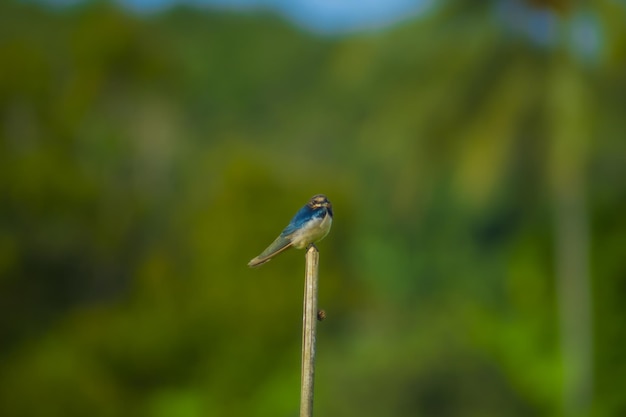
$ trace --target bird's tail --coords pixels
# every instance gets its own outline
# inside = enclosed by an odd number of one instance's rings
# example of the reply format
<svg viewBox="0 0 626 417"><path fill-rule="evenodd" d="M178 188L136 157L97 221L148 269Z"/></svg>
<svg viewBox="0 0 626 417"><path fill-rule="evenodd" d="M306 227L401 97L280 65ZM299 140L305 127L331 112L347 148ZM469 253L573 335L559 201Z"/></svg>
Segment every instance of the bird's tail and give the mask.
<svg viewBox="0 0 626 417"><path fill-rule="evenodd" d="M256 267L261 265L269 261L273 257L278 254L291 247L292 243L290 239L286 238L281 235L273 242L259 255L250 261L248 264L249 267Z"/></svg>

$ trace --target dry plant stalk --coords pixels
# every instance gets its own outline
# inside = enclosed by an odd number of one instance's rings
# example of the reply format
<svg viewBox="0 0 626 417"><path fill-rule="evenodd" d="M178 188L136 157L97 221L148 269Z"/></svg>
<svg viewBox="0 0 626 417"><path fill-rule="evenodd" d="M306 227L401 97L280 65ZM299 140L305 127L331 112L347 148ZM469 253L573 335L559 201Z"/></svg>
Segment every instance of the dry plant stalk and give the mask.
<svg viewBox="0 0 626 417"><path fill-rule="evenodd" d="M300 417L312 417L313 413L313 398L316 332L317 314L318 276L319 257L319 253L315 245L310 245L306 253L306 269L304 291L303 318L302 368L301 381L301 392Z"/></svg>

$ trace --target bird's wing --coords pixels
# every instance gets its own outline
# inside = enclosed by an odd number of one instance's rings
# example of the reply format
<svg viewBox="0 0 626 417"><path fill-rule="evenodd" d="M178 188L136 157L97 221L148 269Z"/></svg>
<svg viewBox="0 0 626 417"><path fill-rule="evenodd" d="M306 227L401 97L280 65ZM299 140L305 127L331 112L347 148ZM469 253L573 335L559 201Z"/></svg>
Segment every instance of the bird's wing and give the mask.
<svg viewBox="0 0 626 417"><path fill-rule="evenodd" d="M301 228L305 224L315 218L323 218L326 212L325 210L314 210L306 205L300 209L292 219L288 225L282 232L280 236L289 236Z"/></svg>
<svg viewBox="0 0 626 417"><path fill-rule="evenodd" d="M283 232L279 237L274 240L262 253L250 261L248 264L249 267L254 267L259 266L268 261L274 256L278 254L291 247L292 243L291 239L285 237Z"/></svg>

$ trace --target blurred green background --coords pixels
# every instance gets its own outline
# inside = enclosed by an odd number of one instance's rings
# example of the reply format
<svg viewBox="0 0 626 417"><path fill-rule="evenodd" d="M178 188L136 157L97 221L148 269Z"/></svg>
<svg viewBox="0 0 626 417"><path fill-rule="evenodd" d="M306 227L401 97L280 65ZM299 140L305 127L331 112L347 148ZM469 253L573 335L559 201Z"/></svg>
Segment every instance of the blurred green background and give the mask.
<svg viewBox="0 0 626 417"><path fill-rule="evenodd" d="M298 416L304 252L290 251L257 270L245 264L269 244L313 193L326 193L334 205L335 221L330 235L321 243L320 304L329 317L318 326L315 411L316 416L406 416L626 416L626 311L623 307L626 282L626 10L624 1L503 1L445 1L414 18L380 30L323 35L303 30L270 12L240 12L178 6L145 15L99 0L60 8L26 1L4 1L0 10L0 416L17 416L208 416Z"/></svg>

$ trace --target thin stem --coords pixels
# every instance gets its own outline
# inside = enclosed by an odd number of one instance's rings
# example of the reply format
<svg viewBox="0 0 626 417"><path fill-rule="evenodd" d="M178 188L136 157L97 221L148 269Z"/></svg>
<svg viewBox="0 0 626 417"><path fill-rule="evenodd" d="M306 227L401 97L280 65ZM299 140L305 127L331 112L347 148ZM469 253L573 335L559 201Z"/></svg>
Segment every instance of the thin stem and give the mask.
<svg viewBox="0 0 626 417"><path fill-rule="evenodd" d="M313 413L313 399L314 377L315 353L317 313L318 275L319 257L319 253L317 249L314 245L310 245L306 253L306 268L304 292L303 319L302 367L300 417L312 417Z"/></svg>

